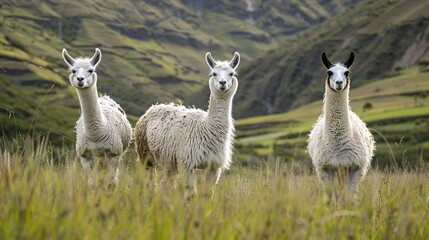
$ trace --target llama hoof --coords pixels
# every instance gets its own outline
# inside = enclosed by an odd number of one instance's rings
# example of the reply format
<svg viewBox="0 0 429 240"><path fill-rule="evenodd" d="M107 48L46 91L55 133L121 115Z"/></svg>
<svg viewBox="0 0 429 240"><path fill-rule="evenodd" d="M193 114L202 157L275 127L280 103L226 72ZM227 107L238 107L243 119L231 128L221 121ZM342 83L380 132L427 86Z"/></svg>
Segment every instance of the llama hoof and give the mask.
<svg viewBox="0 0 429 240"><path fill-rule="evenodd" d="M187 202L189 202L198 197L198 194L195 192L191 192L187 191L185 194L185 198Z"/></svg>
<svg viewBox="0 0 429 240"><path fill-rule="evenodd" d="M119 182L118 179L114 179L112 180L107 184L107 188L108 190L112 190L115 189Z"/></svg>
<svg viewBox="0 0 429 240"><path fill-rule="evenodd" d="M87 182L89 188L95 188L97 184L96 185L96 181L92 178L89 178Z"/></svg>
<svg viewBox="0 0 429 240"><path fill-rule="evenodd" d="M114 190L116 188L117 184L118 183L111 183L107 185L107 189L110 190Z"/></svg>

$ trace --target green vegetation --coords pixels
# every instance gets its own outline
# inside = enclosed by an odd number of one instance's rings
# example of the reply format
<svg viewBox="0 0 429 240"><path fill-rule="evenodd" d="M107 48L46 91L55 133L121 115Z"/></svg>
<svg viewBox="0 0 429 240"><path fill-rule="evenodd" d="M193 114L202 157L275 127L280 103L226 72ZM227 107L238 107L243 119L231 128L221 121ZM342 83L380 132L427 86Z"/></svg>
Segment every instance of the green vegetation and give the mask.
<svg viewBox="0 0 429 240"><path fill-rule="evenodd" d="M352 76L352 85L350 95L352 108L368 125L372 131L377 143L377 149L374 159L374 164L381 167L408 166L416 166L418 162L429 157L429 149L425 143L429 140L429 136L425 133L429 132L429 103L426 96L429 91L428 73L417 68L412 68L398 76L380 80L355 88L353 84L355 82ZM268 156L272 154L285 157L287 161L292 161L297 158L311 164L308 155L305 151L307 136L312 126L316 121L322 110L322 99L285 113L254 117L236 121L237 135L236 144L240 150L243 159L253 155L258 156ZM365 107L369 102L372 108Z"/></svg>
<svg viewBox="0 0 429 240"><path fill-rule="evenodd" d="M99 91L107 93L120 103L130 115L139 116L154 102L181 101L188 105L198 104L187 100L192 94L206 87L207 75L207 67L204 61L205 51L212 51L217 58L222 59L230 56L234 50L239 50L244 59L251 59L278 45L282 38L291 33L300 31L320 21L319 15L327 16L323 5L320 12L309 12L306 7L300 7L300 3L286 4L276 1L253 1L253 10L247 9L244 2L223 1L219 2L205 1L203 5L196 1L167 1L143 2L134 0L119 4L111 2L93 1L85 1L76 2L12 1L0 5L0 66L3 78L21 88L24 95L33 96L34 87L46 92L54 81L58 85L67 85L67 71L60 54L62 48L67 48L73 56L87 56L93 53L95 47L102 48L103 60L98 69L100 78ZM60 104L68 103L68 108L75 98L75 94L67 88L63 87L50 92L52 99L61 99ZM340 13L348 1L335 1L339 3L328 8ZM311 13L311 18L300 18L293 15L298 13L304 16ZM67 115L70 111L55 114L70 118L75 116ZM14 106L2 103L1 107L14 110ZM290 30L286 32L282 31L286 26ZM204 98L201 103L205 104L208 100ZM77 112L75 103L72 111ZM267 14L275 11L275 15Z"/></svg>
<svg viewBox="0 0 429 240"><path fill-rule="evenodd" d="M42 88L35 88L23 89L5 80L3 75L0 74L0 83L3 87L0 88L0 116L1 136L8 137L23 135L45 133L51 133L51 141L58 143L63 142L65 139L69 144L73 142L74 136L73 132L75 121L79 115L77 109L67 106L66 97L61 97L57 92L62 92L61 85L51 81L46 87L46 90Z"/></svg>
<svg viewBox="0 0 429 240"><path fill-rule="evenodd" d="M0 237L6 239L93 239L323 239L423 239L429 235L429 185L428 181L429 131L429 57L427 51L429 2L414 0L340 1L327 0L281 1L241 1L127 1L122 3L84 0L71 2L37 1L11 1L0 4ZM120 185L111 192L103 188L87 189L86 179L73 149L74 136L73 129L79 114L79 103L75 92L68 82L68 73L61 57L61 49L66 47L73 56L90 56L96 46L102 49L103 59L98 71L100 93L108 93L126 110L133 125L150 105L159 102L183 100L184 105L206 106L208 93L206 64L203 59L205 51L211 51L217 59L230 59L232 51L240 51L243 60L239 70L240 85L234 104L234 117L258 116L236 120L237 135L232 169L223 176L215 195L211 198L211 186L202 182L203 174L199 172L199 197L186 206L182 178L176 190L168 191L160 184L154 190L154 182L141 164L137 163L133 147L129 149L121 166ZM376 139L377 149L369 175L361 187L359 204L355 205L345 200L331 206L324 206L320 187L312 173L311 161L305 151L308 132L320 113L322 105L324 71L319 59L320 52L326 51L331 59L341 60L352 49L358 54L352 70L351 106L368 124ZM162 182L163 174L160 170L155 182Z"/></svg>
<svg viewBox="0 0 429 240"><path fill-rule="evenodd" d="M348 8L339 15L285 38L280 46L269 51L248 65L239 69L241 84L236 99L236 117L240 118L291 111L298 107L321 98L323 94L323 90L320 86L324 79L326 70L320 62L320 54L324 51L336 62L344 61L346 57L353 50L356 54L356 60L351 70L353 85L360 86L381 79L397 75L404 69L418 65L423 68L429 65L424 60L425 54L428 50L427 43L428 33L427 28L429 21L429 2L397 0L380 0L376 1L363 1ZM392 85L397 91L403 91L396 85Z"/></svg>
<svg viewBox="0 0 429 240"><path fill-rule="evenodd" d="M61 59L60 52L63 47L68 48L72 55L91 55L95 46L103 50L103 59L98 71L100 93L107 93L117 100L132 118L139 116L154 102L181 101L185 104L205 108L207 104L206 65L203 59L204 51L211 51L219 59L229 58L233 50L241 51L243 61L239 70L240 86L234 105L234 116L238 118L270 112L279 113L288 110L287 114L277 114L263 119L265 126L275 118L280 122L272 126L243 131L239 128L239 137L249 137L241 141L254 144L250 138L262 133L258 138L264 140L259 145L286 135L285 131L295 133L306 132L314 120L314 115L306 115L305 110L317 114L321 108L316 102L294 111L306 103L322 99L323 89L320 85L323 79L323 71L318 54L325 49L332 59L340 59L351 47L357 52L357 60L352 70L353 87L369 83L368 87L355 92L352 104L354 111L363 111L365 104L370 102L373 107L366 112L369 120L379 122L384 117L382 111L413 107L425 104L428 89L426 56L416 57L408 49L422 50L417 43L426 37L426 9L429 4L417 1L393 1L383 0L358 3L346 1L320 1L311 0L283 3L276 1L252 1L252 7L243 2L224 1L220 4L210 1L200 4L196 1L176 1L142 2L131 1L119 6L100 2L58 3L32 1L1 5L0 60L1 74L4 81L12 83L11 88L19 89L22 100L0 102L1 118L4 125L10 127L6 132L25 133L36 110L23 108L27 113L15 123L9 117L9 112L20 112L19 107L43 100L42 108L49 109L38 113L38 117L44 120L33 123L32 129L46 131L51 130L72 138L72 120L78 116L78 104L75 92L68 85L66 66ZM58 125L49 116L61 116L68 123ZM388 78L390 85L383 82L386 76L398 76L394 79ZM415 79L418 85L408 84L408 78ZM386 24L385 18L391 20L391 24ZM45 129L48 124L54 128Z"/></svg>
<svg viewBox="0 0 429 240"><path fill-rule="evenodd" d="M159 184L158 190L154 191L154 182L141 164L134 161L135 157L131 148L122 163L119 186L110 192L103 188L89 189L86 184L86 178L72 150L67 147L53 147L43 136L33 140L29 138L11 140L1 139L2 155L0 162L0 201L0 239L44 239L49 238L86 239L265 239L423 239L429 235L429 193L427 164L419 166L421 170L381 172L376 169L372 170L362 185L357 206L344 198L335 205L325 206L319 185L314 176L298 162L286 164L279 159L269 159L261 165L252 167L242 167L236 160L231 169L222 178L213 198L211 198L211 186L201 180L203 174L199 172L199 196L187 206L184 199L184 185L181 177L177 189L173 190ZM161 181L163 175L158 173L157 182Z"/></svg>

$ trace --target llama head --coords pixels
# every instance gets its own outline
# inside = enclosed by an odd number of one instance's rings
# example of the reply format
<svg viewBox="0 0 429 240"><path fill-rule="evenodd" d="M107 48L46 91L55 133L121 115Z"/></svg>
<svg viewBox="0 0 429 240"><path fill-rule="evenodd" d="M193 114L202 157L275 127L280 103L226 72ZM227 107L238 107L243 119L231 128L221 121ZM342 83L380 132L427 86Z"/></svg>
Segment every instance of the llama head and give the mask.
<svg viewBox="0 0 429 240"><path fill-rule="evenodd" d="M95 54L90 58L79 58L75 59L71 57L68 53L66 49L63 49L62 53L64 61L67 63L71 72L69 79L73 87L82 89L87 88L95 84L96 80L96 75L95 70L101 59L101 51L96 47Z"/></svg>
<svg viewBox="0 0 429 240"><path fill-rule="evenodd" d="M325 52L323 52L321 56L322 62L327 69L328 69L327 74L327 81L329 81L329 85L332 90L337 91L337 92L342 91L346 88L350 81L349 75L350 73L349 69L352 65L354 61L355 56L353 52L352 51L348 59L342 64L340 63L332 64L325 54Z"/></svg>
<svg viewBox="0 0 429 240"><path fill-rule="evenodd" d="M240 61L240 56L238 52L235 52L233 57L231 61L217 61L212 57L210 52L207 52L206 57L206 61L210 68L210 77L211 75L210 81L212 81L215 88L219 91L223 92L227 92L232 87L234 78L235 80L237 75L236 70L238 66Z"/></svg>

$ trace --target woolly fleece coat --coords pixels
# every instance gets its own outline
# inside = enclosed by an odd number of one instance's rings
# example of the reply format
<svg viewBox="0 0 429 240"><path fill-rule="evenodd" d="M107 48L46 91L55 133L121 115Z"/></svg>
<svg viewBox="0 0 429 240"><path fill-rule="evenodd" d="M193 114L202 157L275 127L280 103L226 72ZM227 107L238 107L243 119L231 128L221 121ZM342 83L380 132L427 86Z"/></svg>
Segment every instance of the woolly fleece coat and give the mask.
<svg viewBox="0 0 429 240"><path fill-rule="evenodd" d="M149 151L156 164L167 165L179 162L183 164L186 170L191 170L195 168L204 168L210 162L215 163L216 167L228 169L231 163L232 145L234 134L233 120L231 116L232 99L238 87L238 80L234 77L232 86L227 92L222 92L215 89L212 78L209 82L211 93L209 104L209 109L207 112L199 109L191 109L180 105L168 104L161 104L152 106L139 120L135 129L136 147L139 154L140 158L144 157Z"/></svg>
<svg viewBox="0 0 429 240"><path fill-rule="evenodd" d="M82 156L88 149L93 154L97 156L103 156L107 151L114 155L121 155L127 148L131 139L132 133L132 129L124 111L114 100L107 96L103 96L98 98L100 108L102 115L101 119L95 119L85 124L82 114L77 121L76 126L77 141L76 144L77 155ZM94 112L88 112L89 116Z"/></svg>
<svg viewBox="0 0 429 240"><path fill-rule="evenodd" d="M356 166L361 169L364 176L369 168L374 149L374 142L373 137L366 125L356 114L352 112L349 106L349 84L343 92L336 92L331 89L326 81L323 112L314 126L309 136L308 145L308 151L315 167L316 173L320 173L325 166L330 166L337 167L344 166L351 167Z"/></svg>

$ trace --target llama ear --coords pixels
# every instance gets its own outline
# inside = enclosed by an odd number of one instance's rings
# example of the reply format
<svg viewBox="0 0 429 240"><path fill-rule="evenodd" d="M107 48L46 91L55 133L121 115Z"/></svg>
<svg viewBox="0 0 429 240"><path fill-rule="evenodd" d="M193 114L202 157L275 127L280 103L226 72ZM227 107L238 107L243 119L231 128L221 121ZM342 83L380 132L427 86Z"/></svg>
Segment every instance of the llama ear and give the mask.
<svg viewBox="0 0 429 240"><path fill-rule="evenodd" d="M354 51L353 53L352 51L348 59L345 61L344 65L348 68L350 68L352 65L354 61L355 57Z"/></svg>
<svg viewBox="0 0 429 240"><path fill-rule="evenodd" d="M327 69L329 69L332 65L332 64L327 57L325 52L322 52L321 57L322 62Z"/></svg>
<svg viewBox="0 0 429 240"><path fill-rule="evenodd" d="M63 47L62 54L64 60L70 67L74 65L75 61L75 60L70 56L65 48L64 49Z"/></svg>
<svg viewBox="0 0 429 240"><path fill-rule="evenodd" d="M236 52L235 51L234 56L230 62L229 65L230 63L231 68L235 69L239 64L240 60L240 56L238 52Z"/></svg>
<svg viewBox="0 0 429 240"><path fill-rule="evenodd" d="M214 68L214 67L216 64L216 62L211 55L210 51L209 53L208 51L206 54L206 61L210 68Z"/></svg>
<svg viewBox="0 0 429 240"><path fill-rule="evenodd" d="M91 63L95 68L98 65L101 59L101 51L97 48L96 48L94 56L91 59Z"/></svg>

